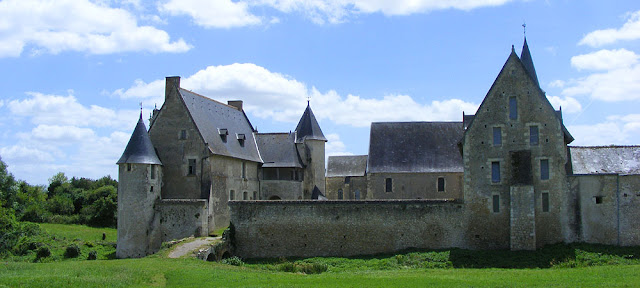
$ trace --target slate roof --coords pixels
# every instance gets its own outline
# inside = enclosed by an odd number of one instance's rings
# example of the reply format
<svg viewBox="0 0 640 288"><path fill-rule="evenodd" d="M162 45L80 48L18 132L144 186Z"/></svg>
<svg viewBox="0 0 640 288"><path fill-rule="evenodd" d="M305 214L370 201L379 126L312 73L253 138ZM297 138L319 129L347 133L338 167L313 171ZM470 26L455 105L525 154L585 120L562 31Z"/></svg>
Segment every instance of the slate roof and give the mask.
<svg viewBox="0 0 640 288"><path fill-rule="evenodd" d="M305 139L320 140L327 141L321 130L319 125L308 103L308 104L295 130L297 133L297 141L301 142Z"/></svg>
<svg viewBox="0 0 640 288"><path fill-rule="evenodd" d="M232 157L255 162L262 162L256 143L253 132L253 128L243 111L187 90L180 88L178 91L182 98L200 133L208 145L210 150L213 154ZM227 129L228 135L225 143L220 136L220 129ZM244 137L244 148L237 139Z"/></svg>
<svg viewBox="0 0 640 288"><path fill-rule="evenodd" d="M462 157L457 144L464 134L463 122L385 122L381 123L372 123L371 128L367 173L398 173L463 172L463 166Z"/></svg>
<svg viewBox="0 0 640 288"><path fill-rule="evenodd" d="M147 131L146 127L142 118L142 114L141 112L139 120L125 149L121 157L117 162L117 164L123 164L127 163L136 164L151 164L162 165L162 164L157 155Z"/></svg>
<svg viewBox="0 0 640 288"><path fill-rule="evenodd" d="M573 174L607 174L611 173L620 174L640 174L640 146L601 146L599 147L569 147L570 151L571 162L573 169Z"/></svg>
<svg viewBox="0 0 640 288"><path fill-rule="evenodd" d="M525 36L523 47L521 53L520 59L522 63L529 75L536 84L538 86L540 85L539 84L537 76L529 48Z"/></svg>
<svg viewBox="0 0 640 288"><path fill-rule="evenodd" d="M329 156L328 161L326 177L337 177L360 176L365 176L366 172L368 155L359 155L357 156Z"/></svg>
<svg viewBox="0 0 640 288"><path fill-rule="evenodd" d="M257 133L256 138L257 143L263 162L262 167L292 167L301 168L303 167L295 145L295 133Z"/></svg>

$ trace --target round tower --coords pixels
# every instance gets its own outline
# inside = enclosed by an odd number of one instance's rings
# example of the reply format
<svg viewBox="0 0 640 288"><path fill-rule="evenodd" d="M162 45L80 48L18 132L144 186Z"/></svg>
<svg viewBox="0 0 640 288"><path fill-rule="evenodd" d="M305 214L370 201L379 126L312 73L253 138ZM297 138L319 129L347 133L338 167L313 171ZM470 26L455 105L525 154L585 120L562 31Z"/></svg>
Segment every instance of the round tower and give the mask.
<svg viewBox="0 0 640 288"><path fill-rule="evenodd" d="M142 118L142 113L124 152L117 163L119 167L117 234L118 235L116 251L116 258L138 258L154 253L160 249L161 244L160 221L160 213L154 209L156 202L160 200L161 196L162 175L161 162L155 151Z"/></svg>
<svg viewBox="0 0 640 288"><path fill-rule="evenodd" d="M312 198L314 188L317 187L322 194L326 193L325 188L325 145L327 141L312 111L309 102L296 128L296 146L305 166L303 186L303 198L308 199Z"/></svg>

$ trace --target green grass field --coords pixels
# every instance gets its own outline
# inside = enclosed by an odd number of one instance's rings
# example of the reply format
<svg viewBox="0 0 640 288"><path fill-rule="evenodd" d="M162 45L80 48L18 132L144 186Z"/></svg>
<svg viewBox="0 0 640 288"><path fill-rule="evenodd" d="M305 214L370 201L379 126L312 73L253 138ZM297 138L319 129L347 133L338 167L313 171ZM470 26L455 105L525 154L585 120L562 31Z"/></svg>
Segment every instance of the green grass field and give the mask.
<svg viewBox="0 0 640 288"><path fill-rule="evenodd" d="M32 263L26 258L0 260L0 287L146 287L150 286L167 287L200 287L204 286L223 287L396 287L412 286L465 287L625 287L640 286L640 249L636 247L626 248L592 245L556 245L533 252L485 251L472 251L456 249L437 251L409 252L401 254L354 258L335 258L283 259L252 261L236 266L198 260L193 258L167 259L168 248L155 255L140 259L106 260L105 254L111 254L109 241L115 241L115 230L73 225L59 225L45 224L41 227L53 236L52 255L47 263ZM80 257L72 259L57 256L68 243L93 243L91 247L82 246L83 251L99 247L105 247L99 260L90 261ZM326 266L326 272L308 275L301 273L282 272L282 266L313 264ZM102 233L106 233L107 239L102 242Z"/></svg>

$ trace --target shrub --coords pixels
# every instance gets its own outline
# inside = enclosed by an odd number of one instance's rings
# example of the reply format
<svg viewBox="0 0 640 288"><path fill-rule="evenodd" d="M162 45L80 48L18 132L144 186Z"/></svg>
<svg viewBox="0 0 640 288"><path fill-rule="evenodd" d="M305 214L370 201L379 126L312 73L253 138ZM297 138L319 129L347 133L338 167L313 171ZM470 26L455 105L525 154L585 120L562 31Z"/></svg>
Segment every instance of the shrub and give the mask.
<svg viewBox="0 0 640 288"><path fill-rule="evenodd" d="M49 257L51 254L50 249L46 246L42 246L40 247L39 247L36 253L36 259L40 259Z"/></svg>
<svg viewBox="0 0 640 288"><path fill-rule="evenodd" d="M87 260L96 260L97 258L97 251L94 250L89 252Z"/></svg>
<svg viewBox="0 0 640 288"><path fill-rule="evenodd" d="M277 270L284 272L298 273L311 274L319 274L327 271L329 267L325 264L315 263L299 263L285 262L277 266Z"/></svg>
<svg viewBox="0 0 640 288"><path fill-rule="evenodd" d="M66 258L75 258L79 256L80 254L80 249L76 244L72 244L66 247L68 248L65 249L64 256Z"/></svg>
<svg viewBox="0 0 640 288"><path fill-rule="evenodd" d="M67 195L56 195L51 198L47 200L47 210L54 214L65 215L71 214L76 210L72 199Z"/></svg>
<svg viewBox="0 0 640 288"><path fill-rule="evenodd" d="M239 257L235 256L228 258L222 260L221 263L229 265L237 266L241 266L245 264L244 263Z"/></svg>

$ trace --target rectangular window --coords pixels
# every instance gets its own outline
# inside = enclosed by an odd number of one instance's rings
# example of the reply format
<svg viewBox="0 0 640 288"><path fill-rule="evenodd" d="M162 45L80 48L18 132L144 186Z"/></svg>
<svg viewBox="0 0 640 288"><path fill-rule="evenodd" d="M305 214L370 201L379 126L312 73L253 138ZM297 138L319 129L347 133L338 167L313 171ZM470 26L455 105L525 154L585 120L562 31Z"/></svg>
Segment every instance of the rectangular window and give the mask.
<svg viewBox="0 0 640 288"><path fill-rule="evenodd" d="M182 140L188 139L187 138L187 131L185 130L181 130L180 133L179 139Z"/></svg>
<svg viewBox="0 0 640 288"><path fill-rule="evenodd" d="M132 169L132 164L131 163L127 163L127 171L131 171Z"/></svg>
<svg viewBox="0 0 640 288"><path fill-rule="evenodd" d="M342 189L338 189L338 199L341 200L343 199L343 191Z"/></svg>
<svg viewBox="0 0 640 288"><path fill-rule="evenodd" d="M498 183L501 181L500 168L500 162L496 161L492 162L491 163L491 181L494 183Z"/></svg>
<svg viewBox="0 0 640 288"><path fill-rule="evenodd" d="M493 144L494 146L498 146L502 145L502 138L501 127L493 127Z"/></svg>
<svg viewBox="0 0 640 288"><path fill-rule="evenodd" d="M188 175L195 175L196 173L196 159L188 159Z"/></svg>
<svg viewBox="0 0 640 288"><path fill-rule="evenodd" d="M243 179L247 179L246 174L246 162L242 162L241 169L242 169L241 174L242 172L242 177Z"/></svg>
<svg viewBox="0 0 640 288"><path fill-rule="evenodd" d="M509 97L509 118L516 121L518 113L517 112L517 102L516 97Z"/></svg>
<svg viewBox="0 0 640 288"><path fill-rule="evenodd" d="M595 203L598 204L602 204L603 202L603 196L596 196L594 197L595 199Z"/></svg>
<svg viewBox="0 0 640 288"><path fill-rule="evenodd" d="M493 212L495 213L499 213L500 211L500 196L498 195L493 195L493 199L492 197L493 203Z"/></svg>
<svg viewBox="0 0 640 288"><path fill-rule="evenodd" d="M253 200L259 200L258 197L257 191L253 191Z"/></svg>
<svg viewBox="0 0 640 288"><path fill-rule="evenodd" d="M549 170L549 160L547 159L543 159L541 160L540 161L540 176L541 180L548 180L550 175Z"/></svg>
<svg viewBox="0 0 640 288"><path fill-rule="evenodd" d="M445 190L445 178L443 177L438 177L437 182L437 191L440 192L444 192Z"/></svg>
<svg viewBox="0 0 640 288"><path fill-rule="evenodd" d="M156 169L155 165L152 164L151 167L150 172L151 176L150 174L150 179L155 179L156 177Z"/></svg>
<svg viewBox="0 0 640 288"><path fill-rule="evenodd" d="M344 184L350 184L350 176L346 176L344 182Z"/></svg>
<svg viewBox="0 0 640 288"><path fill-rule="evenodd" d="M538 126L530 126L530 145L538 145L539 141L539 133Z"/></svg>
<svg viewBox="0 0 640 288"><path fill-rule="evenodd" d="M243 192L243 200L248 200L248 192L244 191L246 192Z"/></svg>
<svg viewBox="0 0 640 288"><path fill-rule="evenodd" d="M229 196L229 200L234 200L235 196L235 194L234 190L230 190Z"/></svg>
<svg viewBox="0 0 640 288"><path fill-rule="evenodd" d="M549 212L549 193L542 193L542 211L545 212Z"/></svg>
<svg viewBox="0 0 640 288"><path fill-rule="evenodd" d="M388 192L392 192L392 178L386 178L385 181L385 191Z"/></svg>

